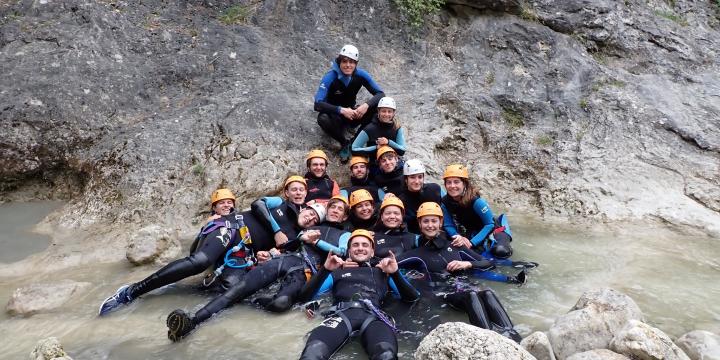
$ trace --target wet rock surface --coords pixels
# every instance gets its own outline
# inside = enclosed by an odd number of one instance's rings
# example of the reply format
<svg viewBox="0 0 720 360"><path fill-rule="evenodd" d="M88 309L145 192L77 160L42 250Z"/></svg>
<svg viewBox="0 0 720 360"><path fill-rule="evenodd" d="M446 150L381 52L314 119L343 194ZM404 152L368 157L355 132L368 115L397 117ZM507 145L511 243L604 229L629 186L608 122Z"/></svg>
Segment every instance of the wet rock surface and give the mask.
<svg viewBox="0 0 720 360"><path fill-rule="evenodd" d="M392 2L235 2L25 1L0 3L0 61L3 65L0 96L0 156L7 160L0 172L0 199L41 183L51 187L46 193L26 195L70 198L70 204L52 220L65 227L141 227L154 223L188 234L206 214L207 194L219 186L231 187L244 207L258 197L275 191L287 175L304 172L301 158L310 147L336 149L316 125L311 98L337 49L344 43L354 43L361 49L361 64L399 104L398 116L409 131L409 156L424 160L432 177L438 177L445 163L467 161L486 198L496 207L536 210L549 217L579 216L603 220L649 218L712 235L720 234L720 207L716 197L720 179L720 55L719 11L713 2L673 1L492 1L486 2L450 1L446 9L426 20L426 27L414 31L398 20L398 10ZM344 179L344 170L333 155L330 173ZM239 6L241 16L229 17L231 6Z"/></svg>
<svg viewBox="0 0 720 360"><path fill-rule="evenodd" d="M644 360L660 359L671 360L689 360L690 358L676 345L672 341L665 333L658 329L636 320L630 320L623 329L618 332L610 343L610 349L614 351L625 355L633 359Z"/></svg>
<svg viewBox="0 0 720 360"><path fill-rule="evenodd" d="M597 350L592 350L574 354L566 358L566 360L628 360L629 358L625 356L606 349L595 349Z"/></svg>
<svg viewBox="0 0 720 360"><path fill-rule="evenodd" d="M177 258L180 254L182 249L177 236L167 229L156 225L149 225L139 230L131 236L126 253L127 260L136 265L141 265L153 263L159 264L168 262L169 260Z"/></svg>
<svg viewBox="0 0 720 360"><path fill-rule="evenodd" d="M415 353L415 359L421 360L456 359L535 359L532 355L515 342L493 331L479 328L468 324L455 322L441 324L426 336L419 345Z"/></svg>
<svg viewBox="0 0 720 360"><path fill-rule="evenodd" d="M65 352L62 345L56 337L50 337L39 341L29 356L29 360L73 360Z"/></svg>
<svg viewBox="0 0 720 360"><path fill-rule="evenodd" d="M683 335L675 342L688 356L691 360L720 360L720 336L711 332L700 330L695 330Z"/></svg>
<svg viewBox="0 0 720 360"><path fill-rule="evenodd" d="M524 348L538 360L556 360L555 356L548 338L546 334L538 331L533 333L526 337L522 339L521 346Z"/></svg>
<svg viewBox="0 0 720 360"><path fill-rule="evenodd" d="M616 333L623 329L630 320L642 320L642 312L633 300L626 295L611 289L599 289L584 293L570 312L557 318L548 332L548 337L557 358L564 359L571 355L590 350L608 348Z"/></svg>
<svg viewBox="0 0 720 360"><path fill-rule="evenodd" d="M9 314L14 315L30 316L36 313L48 311L60 307L90 285L90 283L84 282L77 282L70 280L63 280L53 283L42 283L32 284L15 290L11 296L7 304L6 309Z"/></svg>

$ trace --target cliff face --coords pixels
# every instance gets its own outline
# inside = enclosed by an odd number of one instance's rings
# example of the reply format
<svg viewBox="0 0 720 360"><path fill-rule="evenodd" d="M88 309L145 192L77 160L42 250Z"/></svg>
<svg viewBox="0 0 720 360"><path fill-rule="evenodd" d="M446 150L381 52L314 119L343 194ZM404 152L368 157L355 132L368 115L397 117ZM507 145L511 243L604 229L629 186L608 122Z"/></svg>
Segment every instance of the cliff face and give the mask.
<svg viewBox="0 0 720 360"><path fill-rule="evenodd" d="M712 1L577 0L563 1L451 1L416 32L403 23L398 8L390 1L242 1L238 6L229 1L39 1L0 2L0 152L4 165L0 170L1 198L66 197L70 203L55 220L66 226L119 223L160 223L185 230L207 204L208 193L219 186L229 186L246 203L277 188L287 175L303 171L303 154L312 147L337 148L319 131L312 108L312 95L340 46L350 42L360 48L360 66L369 70L387 93L398 101L398 116L409 131L409 157L422 158L435 178L448 162L468 162L486 198L498 208L521 208L553 217L580 216L591 220L656 218L718 236L720 227L720 8ZM336 161L331 174L346 172Z"/></svg>

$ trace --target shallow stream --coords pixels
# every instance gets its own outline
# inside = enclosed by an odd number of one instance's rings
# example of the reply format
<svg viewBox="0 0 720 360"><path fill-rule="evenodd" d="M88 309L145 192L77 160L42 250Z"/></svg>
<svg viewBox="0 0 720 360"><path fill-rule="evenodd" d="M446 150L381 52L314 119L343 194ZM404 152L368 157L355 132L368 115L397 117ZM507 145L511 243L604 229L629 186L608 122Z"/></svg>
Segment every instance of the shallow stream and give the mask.
<svg viewBox="0 0 720 360"><path fill-rule="evenodd" d="M585 290L612 287L633 297L643 311L647 322L663 330L674 338L696 328L720 333L720 247L717 239L681 236L657 226L635 225L621 227L562 225L547 223L528 216L515 215L510 219L513 226L515 259L538 261L542 266L531 271L528 283L523 287L487 282L498 294L520 332L525 336L536 330L546 331L557 317L570 309ZM79 267L51 273L0 278L0 303L6 304L12 292L24 284L68 279L93 283L87 290L59 309L25 318L0 313L0 359L26 358L38 340L50 336L58 337L74 359L293 359L298 357L304 345L304 337L320 320L307 320L299 309L280 315L265 313L243 303L223 312L200 327L184 341L173 344L166 338L166 315L175 308L195 311L210 299L210 295L194 291L190 281L149 294L127 307L104 318L96 318L98 304L124 283L139 280L156 270L156 266L134 267L126 262ZM39 246L36 235L18 230L17 223L24 221L22 229L26 229L57 207L56 203L13 204L12 212L0 207L0 227L3 262L16 261L47 246L47 239ZM400 356L409 360L422 336L440 322L451 320L466 321L466 316L448 309L429 309L424 303L411 309L400 309ZM356 342L343 349L336 359L365 358L363 351Z"/></svg>

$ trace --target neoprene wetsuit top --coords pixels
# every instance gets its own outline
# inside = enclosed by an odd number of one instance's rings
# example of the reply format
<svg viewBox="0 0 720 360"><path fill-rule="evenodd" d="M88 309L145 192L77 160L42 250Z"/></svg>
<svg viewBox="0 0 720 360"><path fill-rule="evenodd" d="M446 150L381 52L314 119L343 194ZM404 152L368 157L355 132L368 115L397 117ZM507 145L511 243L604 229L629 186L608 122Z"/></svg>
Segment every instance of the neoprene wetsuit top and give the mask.
<svg viewBox="0 0 720 360"><path fill-rule="evenodd" d="M370 107L376 107L380 99L384 97L384 93L368 72L358 67L350 76L344 75L335 61L333 61L330 69L323 77L314 98L314 111L340 114L341 107L354 108L356 101L357 95L361 88L365 87L369 93L373 95L372 99L367 102Z"/></svg>
<svg viewBox="0 0 720 360"><path fill-rule="evenodd" d="M479 246L483 241L493 230L495 226L493 214L486 201L478 196L474 198L470 207L464 207L458 202L452 199L449 195L445 195L442 200L442 206L444 215L443 226L450 237L459 234L469 239L474 246Z"/></svg>

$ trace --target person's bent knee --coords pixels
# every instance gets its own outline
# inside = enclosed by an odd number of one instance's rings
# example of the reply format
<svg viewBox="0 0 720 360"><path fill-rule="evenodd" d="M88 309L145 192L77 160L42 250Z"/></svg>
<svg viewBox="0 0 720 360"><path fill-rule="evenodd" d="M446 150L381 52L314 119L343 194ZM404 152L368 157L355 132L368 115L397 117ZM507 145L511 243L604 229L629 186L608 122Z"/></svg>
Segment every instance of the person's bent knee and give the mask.
<svg viewBox="0 0 720 360"><path fill-rule="evenodd" d="M288 311L292 307L293 301L290 297L286 295L282 295L274 299L269 303L265 306L265 310L278 313Z"/></svg>
<svg viewBox="0 0 720 360"><path fill-rule="evenodd" d="M196 273L200 273L212 265L213 265L213 261L204 253L200 251L194 253L186 258L190 262L193 271L196 271Z"/></svg>
<svg viewBox="0 0 720 360"><path fill-rule="evenodd" d="M325 113L320 113L317 118L317 122L319 126L324 128L332 125L332 120L329 114Z"/></svg>
<svg viewBox="0 0 720 360"><path fill-rule="evenodd" d="M373 345L371 351L369 352L369 356L371 360L390 360L397 359L397 347L392 344L388 342L380 342Z"/></svg>
<svg viewBox="0 0 720 360"><path fill-rule="evenodd" d="M508 244L499 244L497 245L491 249L491 253L492 253L494 257L501 259L506 259L512 256L513 251L511 246Z"/></svg>
<svg viewBox="0 0 720 360"><path fill-rule="evenodd" d="M318 340L312 340L307 343L305 348L300 358L302 360L313 360L328 359L330 356L330 350L327 344L322 341Z"/></svg>

